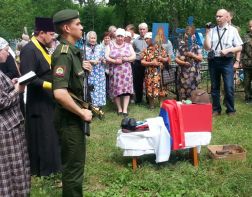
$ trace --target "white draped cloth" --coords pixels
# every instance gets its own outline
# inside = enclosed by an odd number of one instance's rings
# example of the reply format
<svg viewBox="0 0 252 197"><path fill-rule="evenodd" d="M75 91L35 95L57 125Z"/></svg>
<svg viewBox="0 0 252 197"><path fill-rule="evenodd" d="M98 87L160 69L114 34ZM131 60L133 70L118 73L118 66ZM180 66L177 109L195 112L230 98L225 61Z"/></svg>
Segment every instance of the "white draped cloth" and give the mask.
<svg viewBox="0 0 252 197"><path fill-rule="evenodd" d="M147 123L149 127L149 130L147 131L136 132L124 133L120 129L117 134L117 141L116 146L119 147L124 150L123 156L139 156L147 154L155 154L156 156L156 163L168 161L171 152L170 135L167 129L164 124L163 119L162 117L154 117L156 118L151 118L147 119Z"/></svg>

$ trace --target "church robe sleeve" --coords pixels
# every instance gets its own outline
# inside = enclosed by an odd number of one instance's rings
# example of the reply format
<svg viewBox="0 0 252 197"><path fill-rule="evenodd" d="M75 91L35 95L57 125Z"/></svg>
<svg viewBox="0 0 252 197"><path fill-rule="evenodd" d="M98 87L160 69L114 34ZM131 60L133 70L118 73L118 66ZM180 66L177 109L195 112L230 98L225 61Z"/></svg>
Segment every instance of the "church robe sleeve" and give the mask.
<svg viewBox="0 0 252 197"><path fill-rule="evenodd" d="M31 48L25 47L21 50L20 59L20 69L21 75L23 75L31 71L34 71L37 75L37 68L39 64L40 64L38 59L37 58L35 51L30 49ZM29 84L29 85L40 88L43 88L43 84L44 80L40 79L39 76L34 80Z"/></svg>

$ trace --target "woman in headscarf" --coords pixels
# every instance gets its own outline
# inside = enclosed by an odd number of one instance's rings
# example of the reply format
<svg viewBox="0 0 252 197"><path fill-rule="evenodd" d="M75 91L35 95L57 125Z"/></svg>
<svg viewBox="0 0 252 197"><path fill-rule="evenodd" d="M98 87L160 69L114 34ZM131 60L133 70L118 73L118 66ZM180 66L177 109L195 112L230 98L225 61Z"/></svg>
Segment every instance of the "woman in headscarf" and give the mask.
<svg viewBox="0 0 252 197"><path fill-rule="evenodd" d="M10 47L9 47L8 51L10 54L9 56L8 54L7 60L4 62L0 63L0 70L7 76L11 79L20 77L20 73L17 65L15 59L16 58L12 55L11 54L12 51ZM19 95L20 99L20 106L23 116L25 113L25 108L24 104L23 93L22 93ZM8 46L9 46L9 44L5 39L0 37L0 42L5 45Z"/></svg>
<svg viewBox="0 0 252 197"><path fill-rule="evenodd" d="M157 45L157 44L153 45L152 38L152 34L153 33L149 32L145 34L144 38L148 46L142 53L143 58L140 63L146 67L145 71L145 75L144 82L145 80L146 91L147 97L149 101L149 105L150 109L154 109L154 103L156 98L160 98L160 103L166 95L167 93L166 88L162 87L161 80L161 71L164 67L164 63L168 63L170 60L165 50L161 45Z"/></svg>
<svg viewBox="0 0 252 197"><path fill-rule="evenodd" d="M201 78L200 73L200 63L203 59L202 55L202 51L195 41L195 28L189 26L186 28L186 32L184 36L184 39L180 42L178 51L176 57L175 61L180 67L179 86L179 90L180 100L185 100L190 98L191 96L191 92L197 88L199 84ZM191 46L188 45L191 44Z"/></svg>
<svg viewBox="0 0 252 197"><path fill-rule="evenodd" d="M105 71L105 67L103 63L102 65L103 56L102 52L103 54L102 48L101 46L97 44L97 36L96 32L92 31L91 31L87 33L87 37L86 56L86 60L90 62L92 66L92 70L88 78L88 84L92 86L93 86L93 90L91 92L91 97L93 105L100 107L106 105L106 84Z"/></svg>
<svg viewBox="0 0 252 197"><path fill-rule="evenodd" d="M24 126L24 119L21 112L19 102L19 92L24 92L24 86L19 85L16 79L12 80L0 71L0 138L0 196L5 196L14 197L16 196L25 197L29 196L30 186L30 175L29 160L26 143L25 137ZM7 59L9 54L7 45L0 41L0 63L4 63Z"/></svg>
<svg viewBox="0 0 252 197"><path fill-rule="evenodd" d="M115 42L111 42L106 48L105 55L106 60L110 63L110 87L109 85L110 93L110 97L114 100L117 107L117 111L118 115L128 116L128 106L130 97L133 93L133 80L132 75L131 62L134 61L136 56L133 48L131 44L124 42L125 30L119 27L116 31L116 35Z"/></svg>
<svg viewBox="0 0 252 197"><path fill-rule="evenodd" d="M109 65L106 60L105 57L105 51L107 44L108 46L111 40L111 33L109 32L104 32L103 36L103 40L101 44L100 45L102 49L102 58L101 63L104 65L105 69L106 85L106 97L109 98Z"/></svg>

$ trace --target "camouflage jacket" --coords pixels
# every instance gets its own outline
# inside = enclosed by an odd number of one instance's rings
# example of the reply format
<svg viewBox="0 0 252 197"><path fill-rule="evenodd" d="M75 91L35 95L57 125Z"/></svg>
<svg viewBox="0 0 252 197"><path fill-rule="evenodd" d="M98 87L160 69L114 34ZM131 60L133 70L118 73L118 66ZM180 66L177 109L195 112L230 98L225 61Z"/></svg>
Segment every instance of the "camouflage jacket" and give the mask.
<svg viewBox="0 0 252 197"><path fill-rule="evenodd" d="M245 37L243 46L241 54L241 61L244 68L252 68L252 33L248 33Z"/></svg>

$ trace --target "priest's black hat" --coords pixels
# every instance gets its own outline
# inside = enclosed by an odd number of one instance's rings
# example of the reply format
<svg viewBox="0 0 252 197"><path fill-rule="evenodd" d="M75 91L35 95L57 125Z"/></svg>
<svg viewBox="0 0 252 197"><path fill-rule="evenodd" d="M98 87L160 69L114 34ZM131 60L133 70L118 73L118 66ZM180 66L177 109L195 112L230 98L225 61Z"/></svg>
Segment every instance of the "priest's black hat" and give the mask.
<svg viewBox="0 0 252 197"><path fill-rule="evenodd" d="M36 17L35 20L35 31L53 32L55 31L53 22L52 18L38 17Z"/></svg>

